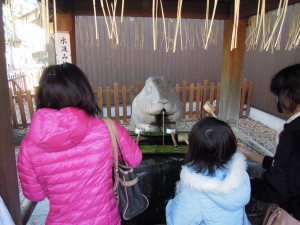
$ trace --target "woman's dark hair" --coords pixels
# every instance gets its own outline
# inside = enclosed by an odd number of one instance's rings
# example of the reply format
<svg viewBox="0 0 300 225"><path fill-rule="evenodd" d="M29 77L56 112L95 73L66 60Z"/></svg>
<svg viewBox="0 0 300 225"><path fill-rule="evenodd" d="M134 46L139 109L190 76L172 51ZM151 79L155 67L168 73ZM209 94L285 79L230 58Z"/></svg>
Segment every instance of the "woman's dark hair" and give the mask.
<svg viewBox="0 0 300 225"><path fill-rule="evenodd" d="M60 65L51 65L45 68L40 79L39 83L39 87L37 93L37 100L36 98L37 109L46 108L50 108L58 110L67 107L77 107L82 109L90 115L95 116L101 111L98 106L93 92L89 82L86 76L82 70L75 65L69 63L65 63Z"/></svg>
<svg viewBox="0 0 300 225"><path fill-rule="evenodd" d="M213 117L205 117L197 122L193 127L189 135L189 145L188 150L186 156L187 163L197 170L197 172L203 172L207 170L210 175L215 173L216 168L222 168L229 160L236 151L237 145L236 138L232 130L228 124L220 120Z"/></svg>
<svg viewBox="0 0 300 225"><path fill-rule="evenodd" d="M282 113L283 109L289 112L294 112L294 111L299 103L300 105L300 64L297 64L290 66L283 69L273 76L272 81L271 79L270 89L272 93L278 97L277 107L279 112Z"/></svg>

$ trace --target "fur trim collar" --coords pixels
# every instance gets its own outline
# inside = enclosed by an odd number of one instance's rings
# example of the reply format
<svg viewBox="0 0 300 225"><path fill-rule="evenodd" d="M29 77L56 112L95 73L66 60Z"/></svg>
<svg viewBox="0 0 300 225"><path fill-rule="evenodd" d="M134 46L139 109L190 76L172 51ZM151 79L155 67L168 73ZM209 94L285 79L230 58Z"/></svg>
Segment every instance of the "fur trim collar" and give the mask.
<svg viewBox="0 0 300 225"><path fill-rule="evenodd" d="M246 171L247 165L245 157L241 152L236 152L232 157L229 162L225 165L229 170L224 180L221 180L215 177L209 177L199 173L192 172L186 165L182 167L180 177L181 185L183 185L199 191L208 192L219 194L228 194L234 191L240 186L244 179L244 172ZM177 185L177 193L179 187Z"/></svg>

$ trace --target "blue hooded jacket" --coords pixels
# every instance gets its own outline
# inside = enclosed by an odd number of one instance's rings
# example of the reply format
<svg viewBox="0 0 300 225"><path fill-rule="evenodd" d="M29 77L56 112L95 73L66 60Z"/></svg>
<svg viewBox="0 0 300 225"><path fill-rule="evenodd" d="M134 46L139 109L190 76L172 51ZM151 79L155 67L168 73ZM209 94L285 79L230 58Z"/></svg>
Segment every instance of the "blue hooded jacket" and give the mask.
<svg viewBox="0 0 300 225"><path fill-rule="evenodd" d="M223 169L217 169L215 174L212 176L207 173L196 173L194 169L188 166L183 166L180 175L180 180L177 184L176 191L176 196L168 202L166 209L167 225L246 225L250 224L245 211L245 205L250 201L250 191L251 193L249 177L246 171L247 166L244 155L238 151L232 156L231 160L227 163Z"/></svg>

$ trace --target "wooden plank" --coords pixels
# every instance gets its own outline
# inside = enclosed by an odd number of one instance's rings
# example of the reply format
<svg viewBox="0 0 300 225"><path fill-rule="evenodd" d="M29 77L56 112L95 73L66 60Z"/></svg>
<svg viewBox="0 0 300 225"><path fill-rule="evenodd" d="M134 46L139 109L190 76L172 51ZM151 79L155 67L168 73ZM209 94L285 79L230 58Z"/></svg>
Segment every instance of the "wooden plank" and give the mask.
<svg viewBox="0 0 300 225"><path fill-rule="evenodd" d="M13 89L13 95L16 95L17 90L18 86L18 85L14 79L11 80L11 81Z"/></svg>
<svg viewBox="0 0 300 225"><path fill-rule="evenodd" d="M180 99L180 84L176 84L175 86L175 90L177 94L179 97Z"/></svg>
<svg viewBox="0 0 300 225"><path fill-rule="evenodd" d="M137 87L137 93L138 95L141 91L143 86L142 83L143 82L138 82Z"/></svg>
<svg viewBox="0 0 300 225"><path fill-rule="evenodd" d="M122 86L122 97L123 113L123 119L126 124L127 121L127 91L126 86Z"/></svg>
<svg viewBox="0 0 300 225"><path fill-rule="evenodd" d="M135 97L134 88L133 84L132 86L131 84L129 90L130 103L131 111L131 116L132 114L132 103Z"/></svg>
<svg viewBox="0 0 300 225"><path fill-rule="evenodd" d="M98 105L100 109L100 113L99 117L102 118L103 118L103 93L102 95L103 91L102 87L98 87L97 95L98 97Z"/></svg>
<svg viewBox="0 0 300 225"><path fill-rule="evenodd" d="M196 117L200 117L200 109L201 93L201 83L197 83L196 98Z"/></svg>
<svg viewBox="0 0 300 225"><path fill-rule="evenodd" d="M23 89L25 93L28 89L28 88L25 75L23 75L21 79L22 79L23 84L23 88L25 89Z"/></svg>
<svg viewBox="0 0 300 225"><path fill-rule="evenodd" d="M189 103L189 118L192 118L193 116L193 109L194 93L194 83L192 83L190 84L190 88Z"/></svg>
<svg viewBox="0 0 300 225"><path fill-rule="evenodd" d="M12 118L13 126L15 129L18 128L18 123L16 113L15 105L14 100L12 94L12 90L13 89L9 88L9 92L10 108Z"/></svg>
<svg viewBox="0 0 300 225"><path fill-rule="evenodd" d="M21 91L17 91L16 96L17 94L17 102L19 106L19 110L21 118L21 123L23 128L26 128L28 125L26 120L26 116L24 107L24 103L23 96Z"/></svg>
<svg viewBox="0 0 300 225"><path fill-rule="evenodd" d="M111 118L111 97L110 88L108 85L106 88L106 101L107 113L107 117Z"/></svg>
<svg viewBox="0 0 300 225"><path fill-rule="evenodd" d="M250 112L251 105L251 101L253 88L253 81L250 81L248 91L247 102L246 115L249 116Z"/></svg>
<svg viewBox="0 0 300 225"><path fill-rule="evenodd" d="M31 92L32 91L28 90L24 93L26 93L26 99L28 106L29 113L30 117L30 121L32 120L34 113L33 103L32 98Z"/></svg>
<svg viewBox="0 0 300 225"><path fill-rule="evenodd" d="M214 83L211 83L210 88L210 95L209 100L211 104L213 104L214 96Z"/></svg>
<svg viewBox="0 0 300 225"><path fill-rule="evenodd" d="M182 118L186 118L186 106L187 90L187 81L185 80L183 81L182 94Z"/></svg>
<svg viewBox="0 0 300 225"><path fill-rule="evenodd" d="M247 79L244 79L242 85L241 97L240 104L239 115L240 117L243 116L243 112L244 108L245 100L247 89Z"/></svg>
<svg viewBox="0 0 300 225"><path fill-rule="evenodd" d="M115 82L113 85L114 87L114 98L115 114L115 118L117 122L120 122L119 104L119 92L118 83Z"/></svg>
<svg viewBox="0 0 300 225"><path fill-rule="evenodd" d="M217 85L217 92L216 101L215 114L218 115L219 113L219 105L220 99L221 85L219 82Z"/></svg>
<svg viewBox="0 0 300 225"><path fill-rule="evenodd" d="M201 104L202 113L202 117L203 117L208 113L204 110L203 105L205 104L207 100L208 84L208 80L204 80L203 91L202 99Z"/></svg>

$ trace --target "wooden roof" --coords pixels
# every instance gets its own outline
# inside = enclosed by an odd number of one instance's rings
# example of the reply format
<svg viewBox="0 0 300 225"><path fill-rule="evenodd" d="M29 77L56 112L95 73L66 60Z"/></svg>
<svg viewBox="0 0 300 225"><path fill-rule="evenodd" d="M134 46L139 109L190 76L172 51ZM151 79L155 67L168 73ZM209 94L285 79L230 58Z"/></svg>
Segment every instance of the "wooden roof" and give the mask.
<svg viewBox="0 0 300 225"><path fill-rule="evenodd" d="M93 15L93 0L56 0L58 10L65 12L69 12L73 11L75 15ZM152 17L152 0L124 0L124 16L133 17ZM205 18L207 0L183 0L182 5L181 17L184 18L199 18L197 19ZM234 6L234 0L218 0L216 11L215 19L225 20L229 19L231 13ZM240 18L247 18L256 14L257 12L258 0L240 0ZM178 0L162 0L164 16L170 18L177 18L177 10ZM278 0L266 0L266 12L272 10L277 9L280 1ZM121 10L122 0L118 0L117 5L116 16L120 16ZM101 16L102 14L101 6L99 0L96 0L97 15ZM214 0L209 0L210 16L213 10ZM299 3L300 0L289 0L289 5ZM158 10L158 17L161 17L161 10ZM107 0L110 6L113 0Z"/></svg>

